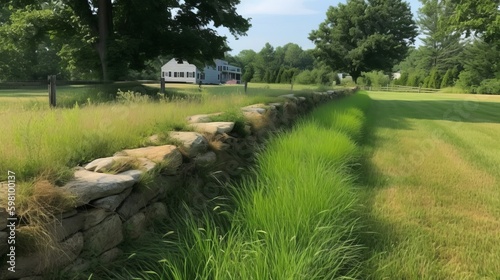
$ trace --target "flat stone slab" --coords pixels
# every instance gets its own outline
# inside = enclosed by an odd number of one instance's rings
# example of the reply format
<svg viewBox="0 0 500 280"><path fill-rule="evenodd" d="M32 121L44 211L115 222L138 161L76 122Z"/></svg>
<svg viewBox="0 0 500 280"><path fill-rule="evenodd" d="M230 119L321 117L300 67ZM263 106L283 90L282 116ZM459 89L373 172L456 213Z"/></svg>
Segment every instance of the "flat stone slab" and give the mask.
<svg viewBox="0 0 500 280"><path fill-rule="evenodd" d="M83 233L85 247L84 249L95 255L99 255L104 252L110 249L115 247L123 241L122 226L121 220L117 214L112 215L107 217L100 223L84 232Z"/></svg>
<svg viewBox="0 0 500 280"><path fill-rule="evenodd" d="M182 156L179 150L176 146L172 145L165 145L161 146L153 146L135 149L130 149L124 150L118 154L126 155L138 158L145 158L157 163L163 162L167 162L168 168L175 168L179 167L182 163Z"/></svg>
<svg viewBox="0 0 500 280"><path fill-rule="evenodd" d="M253 104L255 105L251 105L244 107L243 107L240 109L244 112L255 112L261 114L263 114L268 110L266 109L268 106L264 104Z"/></svg>
<svg viewBox="0 0 500 280"><path fill-rule="evenodd" d="M103 221L106 218L112 214L114 214L112 212L107 210L108 209L97 208L93 208L95 209L90 209L90 210L81 214L84 217L83 230L87 230L97 225Z"/></svg>
<svg viewBox="0 0 500 280"><path fill-rule="evenodd" d="M100 158L93 161L86 165L84 168L89 171L99 172L102 173L111 171L120 172L126 171L130 169L130 162L134 161L134 157L118 156L113 156L115 157Z"/></svg>
<svg viewBox="0 0 500 280"><path fill-rule="evenodd" d="M126 236L131 239L136 239L140 237L146 230L147 221L146 220L146 216L143 212L139 212L131 217L126 221L123 224L124 231L126 232Z"/></svg>
<svg viewBox="0 0 500 280"><path fill-rule="evenodd" d="M273 107L278 108L283 107L283 103L275 102L274 103L270 103L267 105L271 106L275 106Z"/></svg>
<svg viewBox="0 0 500 280"><path fill-rule="evenodd" d="M57 221L52 225L49 228L55 238L59 242L74 234L83 228L84 216L79 214L67 218L60 220L62 221Z"/></svg>
<svg viewBox="0 0 500 280"><path fill-rule="evenodd" d="M202 135L198 133L194 132L170 132L169 137L182 143L182 147L179 148L185 155L192 158L198 155L207 151L208 147L208 142L206 138Z"/></svg>
<svg viewBox="0 0 500 280"><path fill-rule="evenodd" d="M141 178L144 173L144 171L138 170L127 170L129 171L122 172L117 174L117 175L121 175L130 176L136 180L137 182L141 180Z"/></svg>
<svg viewBox="0 0 500 280"><path fill-rule="evenodd" d="M234 122L212 122L208 123L194 123L189 126L200 133L216 134L220 134L227 133L231 132L234 127Z"/></svg>
<svg viewBox="0 0 500 280"><path fill-rule="evenodd" d="M297 100L297 99L294 94L288 94L286 95L282 95L278 97L283 98L284 98L292 100Z"/></svg>
<svg viewBox="0 0 500 280"><path fill-rule="evenodd" d="M162 183L152 184L152 186L134 188L133 192L126 198L116 211L124 221L128 220L132 216L137 213L143 208L147 207L154 200L163 198L166 193L173 189L181 186L184 184L184 180L182 176L178 175L179 176L163 176L161 182Z"/></svg>
<svg viewBox="0 0 500 280"><path fill-rule="evenodd" d="M89 203L90 201L101 198L121 193L126 189L131 187L139 181L132 176L126 175L116 175L92 172L85 170L77 170L74 176L75 178L62 187L63 190L68 192L76 197L75 208Z"/></svg>
<svg viewBox="0 0 500 280"><path fill-rule="evenodd" d="M89 203L90 204L95 207L105 209L111 211L115 211L118 207L125 199L127 197L131 194L133 188L129 188L118 194L98 199Z"/></svg>
<svg viewBox="0 0 500 280"><path fill-rule="evenodd" d="M216 113L212 114L202 114L190 116L185 119L189 122L187 123L202 123L211 122L211 117L220 115L223 113Z"/></svg>

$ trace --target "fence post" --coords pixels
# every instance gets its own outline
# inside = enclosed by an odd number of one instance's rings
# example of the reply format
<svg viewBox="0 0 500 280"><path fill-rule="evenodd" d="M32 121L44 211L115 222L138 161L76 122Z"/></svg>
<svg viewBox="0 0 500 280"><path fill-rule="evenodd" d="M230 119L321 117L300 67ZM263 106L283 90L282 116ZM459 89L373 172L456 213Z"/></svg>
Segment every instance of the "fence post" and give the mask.
<svg viewBox="0 0 500 280"><path fill-rule="evenodd" d="M165 92L165 78L163 77L161 77L160 82L160 90L163 95Z"/></svg>
<svg viewBox="0 0 500 280"><path fill-rule="evenodd" d="M56 106L56 75L49 75L48 78L48 84L49 100L49 104L51 108L57 107Z"/></svg>

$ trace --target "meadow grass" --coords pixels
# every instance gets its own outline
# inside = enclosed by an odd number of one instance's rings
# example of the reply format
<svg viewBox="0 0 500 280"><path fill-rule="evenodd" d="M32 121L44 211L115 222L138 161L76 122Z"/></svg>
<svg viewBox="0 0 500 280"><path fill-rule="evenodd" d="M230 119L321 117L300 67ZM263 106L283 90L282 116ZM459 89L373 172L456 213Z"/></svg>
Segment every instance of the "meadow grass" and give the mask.
<svg viewBox="0 0 500 280"><path fill-rule="evenodd" d="M363 182L367 186L361 193L362 201L365 206L363 220L367 225L366 244L371 248L371 255L366 267L364 279L498 279L500 272L500 153L497 145L500 134L500 98L496 96L438 94L419 94L374 92L369 94L373 100L371 109L368 115L370 131L365 141L365 151L369 156L365 165Z"/></svg>
<svg viewBox="0 0 500 280"><path fill-rule="evenodd" d="M325 105L298 123L291 132L278 135L270 140L265 150L259 154L253 174L231 188L236 208L215 207L214 219L208 213L203 219L181 216L174 225L178 232L170 232L163 236L157 234L146 237L142 244L134 244L129 258L115 264L115 268L105 272L105 277L118 278L177 279L352 279L359 277L361 248L356 239L360 227L354 214L357 204L350 165L359 159L358 147L353 139L359 136L358 132L350 129L346 130L342 118L357 118L356 127L361 127L364 120L359 111L350 111L353 106L363 111L369 101L368 97L362 94ZM222 225L217 222L220 215L228 217L228 223ZM346 114L331 114L337 110ZM347 112L355 112L353 117Z"/></svg>
<svg viewBox="0 0 500 280"><path fill-rule="evenodd" d="M0 138L1 170L14 170L18 175L19 180L27 180L45 173L57 174L59 170L87 162L98 157L108 156L124 148L131 148L144 145L147 137L154 134L174 130L184 129L186 117L193 114L220 112L256 103L268 102L275 99L274 97L288 92L269 90L245 95L234 90L242 87L205 87L200 93L195 85L186 85L183 92L167 92L167 99L162 99L158 102L149 102L145 99L140 100L133 96L131 100L123 98L117 102L94 102L89 96L86 103L67 108L49 109L47 104L41 105L38 91L29 91L22 93L17 90L9 90L0 94L2 124ZM86 95L78 91L71 93L83 100ZM0 174L0 181L5 179L6 174ZM17 105L12 99L21 99ZM69 87L63 90L69 90L75 87Z"/></svg>

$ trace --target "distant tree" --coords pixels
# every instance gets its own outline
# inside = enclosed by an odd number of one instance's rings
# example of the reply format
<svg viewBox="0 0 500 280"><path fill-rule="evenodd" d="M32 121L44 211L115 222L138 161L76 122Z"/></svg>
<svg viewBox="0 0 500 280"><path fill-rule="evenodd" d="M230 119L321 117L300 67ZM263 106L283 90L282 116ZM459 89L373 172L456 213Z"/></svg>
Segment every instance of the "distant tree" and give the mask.
<svg viewBox="0 0 500 280"><path fill-rule="evenodd" d="M403 86L407 84L409 76L409 73L407 72L402 72L400 78L395 80L395 84L399 85L403 85Z"/></svg>
<svg viewBox="0 0 500 280"><path fill-rule="evenodd" d="M441 82L440 88L444 88L448 87L453 86L453 82L452 71L453 71L452 69L448 69L443 77L442 81Z"/></svg>
<svg viewBox="0 0 500 280"><path fill-rule="evenodd" d="M464 89L467 90L472 87L479 86L482 80L491 79L500 79L500 64L497 62L500 61L500 45L495 42L487 42L481 39L477 39L466 46L463 57L464 71L461 72L457 84Z"/></svg>
<svg viewBox="0 0 500 280"><path fill-rule="evenodd" d="M0 26L0 80L31 80L46 79L48 74L55 74L60 72L59 65L61 60L58 56L58 50L61 46L60 41L52 40L48 33L50 28L49 24L54 18L54 12L48 9L38 10L34 7L17 10L3 8L0 9L0 19L3 23Z"/></svg>
<svg viewBox="0 0 500 280"><path fill-rule="evenodd" d="M448 24L448 18L451 17L456 7L449 0L421 0L422 6L418 12L418 18L417 22L423 36L421 39L423 44L419 49L423 60L422 63L426 71L430 71L433 67L437 68L438 72L443 74L448 69L452 68L460 64L460 55L464 49L460 39L460 33L449 29Z"/></svg>
<svg viewBox="0 0 500 280"><path fill-rule="evenodd" d="M441 82L441 80L439 72L437 68L436 67L432 69L428 78L427 84L426 87L433 88L437 89L440 88Z"/></svg>
<svg viewBox="0 0 500 280"><path fill-rule="evenodd" d="M316 56L324 61L333 69L349 72L355 81L362 72L377 70L390 71L394 65L404 59L417 34L415 23L412 18L412 14L408 3L398 0L348 0L346 4L340 4L336 7L330 7L327 12L327 19L315 30L310 33L309 37L316 45Z"/></svg>
<svg viewBox="0 0 500 280"><path fill-rule="evenodd" d="M418 87L422 85L423 85L423 81L422 76L419 72L414 72L410 74L407 81L407 86Z"/></svg>

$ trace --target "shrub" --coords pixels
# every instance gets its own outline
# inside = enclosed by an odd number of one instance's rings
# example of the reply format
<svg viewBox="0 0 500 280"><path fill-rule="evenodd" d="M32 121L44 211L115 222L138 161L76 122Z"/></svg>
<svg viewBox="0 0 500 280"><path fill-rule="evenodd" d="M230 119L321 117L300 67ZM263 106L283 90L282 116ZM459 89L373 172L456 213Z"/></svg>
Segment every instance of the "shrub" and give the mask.
<svg viewBox="0 0 500 280"><path fill-rule="evenodd" d="M480 85L482 78L477 72L473 71L465 70L466 71L462 71L459 75L459 80L457 81L457 85L469 93L475 93L475 87Z"/></svg>
<svg viewBox="0 0 500 280"><path fill-rule="evenodd" d="M500 79L487 79L482 81L479 87L478 86L476 92L482 94L500 94Z"/></svg>
<svg viewBox="0 0 500 280"><path fill-rule="evenodd" d="M347 76L343 79L342 80L340 84L343 86L350 87L357 85L354 82L352 77L351 76Z"/></svg>
<svg viewBox="0 0 500 280"><path fill-rule="evenodd" d="M389 76L384 74L384 72L380 71L374 71L370 72L363 72L362 75L364 76L365 80L367 86L378 87L386 86L390 83L390 79Z"/></svg>
<svg viewBox="0 0 500 280"><path fill-rule="evenodd" d="M295 81L296 83L301 84L307 85L308 84L314 84L315 82L315 77L312 72L312 71L309 70L305 70L296 76Z"/></svg>

